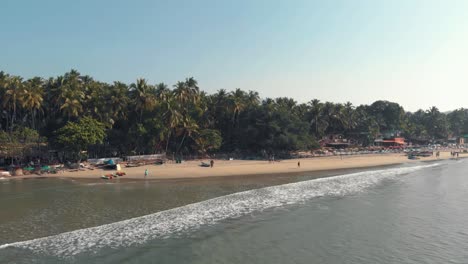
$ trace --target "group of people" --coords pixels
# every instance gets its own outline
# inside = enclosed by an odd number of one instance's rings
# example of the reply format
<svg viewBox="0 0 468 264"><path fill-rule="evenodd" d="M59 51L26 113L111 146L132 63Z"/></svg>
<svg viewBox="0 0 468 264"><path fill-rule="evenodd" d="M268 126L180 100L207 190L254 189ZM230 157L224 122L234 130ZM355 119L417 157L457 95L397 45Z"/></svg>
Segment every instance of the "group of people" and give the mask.
<svg viewBox="0 0 468 264"><path fill-rule="evenodd" d="M456 157L457 159L459 156L459 152L451 151L451 157L454 158Z"/></svg>

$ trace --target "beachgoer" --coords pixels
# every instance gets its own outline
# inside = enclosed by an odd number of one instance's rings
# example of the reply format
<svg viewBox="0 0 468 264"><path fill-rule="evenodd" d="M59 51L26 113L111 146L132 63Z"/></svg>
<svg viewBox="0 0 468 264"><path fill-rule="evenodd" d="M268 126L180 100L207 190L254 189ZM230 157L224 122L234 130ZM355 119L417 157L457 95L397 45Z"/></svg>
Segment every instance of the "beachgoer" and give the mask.
<svg viewBox="0 0 468 264"><path fill-rule="evenodd" d="M145 169L144 175L146 179L147 175L148 177L148 169Z"/></svg>
<svg viewBox="0 0 468 264"><path fill-rule="evenodd" d="M459 158L459 152L456 153L457 158Z"/></svg>
<svg viewBox="0 0 468 264"><path fill-rule="evenodd" d="M300 162L299 160L297 164L298 168L300 168Z"/></svg>
<svg viewBox="0 0 468 264"><path fill-rule="evenodd" d="M213 168L214 164L214 160L211 160L210 163L211 168Z"/></svg>

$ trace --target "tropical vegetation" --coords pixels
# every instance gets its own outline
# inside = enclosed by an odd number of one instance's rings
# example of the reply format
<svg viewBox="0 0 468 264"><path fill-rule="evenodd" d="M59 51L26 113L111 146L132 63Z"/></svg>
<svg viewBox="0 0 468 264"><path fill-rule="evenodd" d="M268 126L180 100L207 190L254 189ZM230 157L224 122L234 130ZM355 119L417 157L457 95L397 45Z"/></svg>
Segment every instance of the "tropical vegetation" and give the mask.
<svg viewBox="0 0 468 264"><path fill-rule="evenodd" d="M211 94L202 91L194 78L187 78L172 86L162 83L153 84L144 79L139 79L130 84L117 81L109 84L72 70L60 76L48 78L36 77L29 79L0 72L0 143L3 147L0 151L1 156L16 155L20 145L28 146L32 143L44 147L49 151L59 151L68 153L68 157L82 158L80 153L91 156L120 156L138 154L166 153L176 155L227 153L242 156L267 155L271 153L285 153L301 150L310 150L318 147L318 141L327 134L342 134L364 145L372 145L375 138L384 131L400 131L402 135L410 140L427 140L434 141L468 133L468 110L463 108L447 113L442 113L435 107L414 112L405 111L399 104L386 101L377 101L369 105L355 106L349 102L343 103L322 102L316 99L301 104L290 98L261 98L257 92L238 89L230 91L221 89Z"/></svg>

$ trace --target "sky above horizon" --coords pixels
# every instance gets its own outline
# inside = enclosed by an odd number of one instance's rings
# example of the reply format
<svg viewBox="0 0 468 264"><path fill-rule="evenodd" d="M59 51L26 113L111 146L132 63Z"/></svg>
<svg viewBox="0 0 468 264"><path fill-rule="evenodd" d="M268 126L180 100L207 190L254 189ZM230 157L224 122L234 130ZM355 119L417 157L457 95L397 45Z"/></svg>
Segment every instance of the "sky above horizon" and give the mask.
<svg viewBox="0 0 468 264"><path fill-rule="evenodd" d="M117 80L130 83L139 78L146 78L152 83L164 82L171 85L191 75L197 79L202 90L212 93L220 89L232 90L236 88L259 91L261 97L291 97L300 103L316 98L323 101L342 102L349 101L356 105L369 104L377 100L387 100L397 102L410 112L436 105L442 112L468 106L467 74L468 64L468 1L404 0L383 1L365 0L332 0L328 1L296 0L247 0L227 1L205 0L133 0L83 0L79 1L59 0L3 0L0 9L0 70L27 78L35 76L47 77L61 75L73 68L100 81L111 82Z"/></svg>

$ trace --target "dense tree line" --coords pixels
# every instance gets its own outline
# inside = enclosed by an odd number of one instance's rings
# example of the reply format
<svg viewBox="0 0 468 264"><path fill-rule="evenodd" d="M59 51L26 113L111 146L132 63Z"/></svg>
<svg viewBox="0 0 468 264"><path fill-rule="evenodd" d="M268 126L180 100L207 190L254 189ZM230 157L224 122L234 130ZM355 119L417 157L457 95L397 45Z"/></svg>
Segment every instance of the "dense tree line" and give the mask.
<svg viewBox="0 0 468 264"><path fill-rule="evenodd" d="M81 152L87 150L100 156L115 155L142 154L165 152L177 155L199 153L203 154L217 152L253 155L301 150L309 150L317 147L319 139L328 134L342 134L364 145L370 145L378 134L384 131L400 131L409 140L436 140L468 133L468 109L459 109L447 114L441 113L436 107L411 113L404 110L399 104L386 101L377 101L370 105L355 106L350 103L336 103L314 100L300 104L291 98L261 99L257 92L238 89L230 92L222 89L211 95L201 91L195 78L188 78L170 87L163 83L151 84L142 78L129 85L121 82L104 83L72 70L61 76L45 79L38 77L26 79L0 72L0 140L11 143L28 141L17 136L27 131L35 141L46 142L49 147L66 151Z"/></svg>

